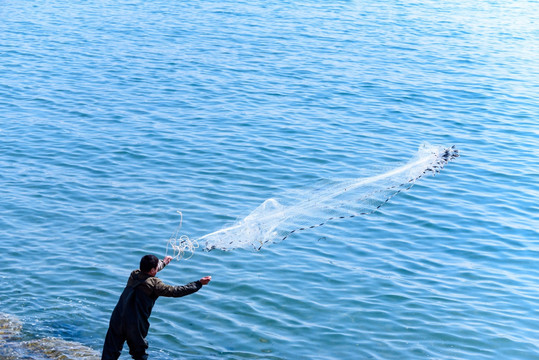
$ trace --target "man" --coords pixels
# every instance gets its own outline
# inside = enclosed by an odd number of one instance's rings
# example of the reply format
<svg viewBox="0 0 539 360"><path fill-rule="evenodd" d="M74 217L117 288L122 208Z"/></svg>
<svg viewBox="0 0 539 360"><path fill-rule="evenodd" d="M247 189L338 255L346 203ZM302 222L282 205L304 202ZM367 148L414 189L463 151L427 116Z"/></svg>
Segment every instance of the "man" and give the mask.
<svg viewBox="0 0 539 360"><path fill-rule="evenodd" d="M207 276L183 286L173 286L164 284L156 275L158 271L162 270L173 259L169 255L160 261L155 255L144 255L141 260L139 269L132 272L125 288L111 316L110 322L103 349L102 360L118 359L125 341L127 341L132 358L136 360L145 360L149 357L146 352L148 345L146 338L150 325L148 320L156 300L159 296L174 297L180 297L197 292L204 285L210 283L211 277Z"/></svg>

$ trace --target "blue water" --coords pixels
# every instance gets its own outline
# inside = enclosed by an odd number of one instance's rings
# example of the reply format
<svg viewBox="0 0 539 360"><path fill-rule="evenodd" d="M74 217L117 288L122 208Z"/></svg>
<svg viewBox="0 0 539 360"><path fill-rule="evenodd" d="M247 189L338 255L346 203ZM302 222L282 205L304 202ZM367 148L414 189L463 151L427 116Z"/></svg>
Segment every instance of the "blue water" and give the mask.
<svg viewBox="0 0 539 360"><path fill-rule="evenodd" d="M335 222L296 235L260 250L196 251L192 258L173 263L159 275L166 283L181 284L212 274L213 282L196 294L180 299L159 299L152 315L149 342L151 359L538 359L539 257L539 3L535 1L323 1L108 1L6 1L0 2L0 254L0 311L22 320L21 342L52 336L100 350L112 310L131 271L146 252L165 256L166 242L179 223L178 209L184 214L182 231L193 238L212 232L249 213L265 199L327 179L356 178L385 172L410 159L422 143L458 147L462 154L435 177L425 177L372 215Z"/></svg>

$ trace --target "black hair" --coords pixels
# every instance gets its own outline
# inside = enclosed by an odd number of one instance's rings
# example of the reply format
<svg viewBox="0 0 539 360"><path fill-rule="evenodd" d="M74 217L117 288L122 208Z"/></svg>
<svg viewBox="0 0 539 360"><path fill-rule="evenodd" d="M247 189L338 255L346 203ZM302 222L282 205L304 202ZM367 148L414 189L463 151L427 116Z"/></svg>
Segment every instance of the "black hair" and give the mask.
<svg viewBox="0 0 539 360"><path fill-rule="evenodd" d="M145 273L147 273L154 268L158 266L159 260L156 256L152 255L146 255L141 258L140 263L140 270Z"/></svg>

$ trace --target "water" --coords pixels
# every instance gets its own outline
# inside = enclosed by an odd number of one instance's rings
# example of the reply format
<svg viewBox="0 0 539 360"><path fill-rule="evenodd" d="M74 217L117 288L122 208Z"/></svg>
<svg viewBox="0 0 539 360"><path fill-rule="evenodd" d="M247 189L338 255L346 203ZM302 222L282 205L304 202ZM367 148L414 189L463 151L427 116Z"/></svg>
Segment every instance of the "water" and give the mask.
<svg viewBox="0 0 539 360"><path fill-rule="evenodd" d="M191 259L173 263L159 275L166 283L181 284L212 274L213 282L196 294L180 299L159 298L151 318L150 354L153 359L535 359L539 358L538 283L539 105L539 5L536 1L441 2L283 1L82 1L71 3L55 1L3 1L0 5L0 147L1 311L21 320L21 332L7 347L17 354L22 343L52 337L100 351L112 310L131 271L145 253L164 255L168 238L179 223L178 209L184 214L183 232L195 238L216 230L252 212L263 200L328 179L357 178L381 173L406 162L423 142L460 148L461 156L436 177L426 177L371 216L345 220L300 233L256 252L249 250L197 252Z"/></svg>

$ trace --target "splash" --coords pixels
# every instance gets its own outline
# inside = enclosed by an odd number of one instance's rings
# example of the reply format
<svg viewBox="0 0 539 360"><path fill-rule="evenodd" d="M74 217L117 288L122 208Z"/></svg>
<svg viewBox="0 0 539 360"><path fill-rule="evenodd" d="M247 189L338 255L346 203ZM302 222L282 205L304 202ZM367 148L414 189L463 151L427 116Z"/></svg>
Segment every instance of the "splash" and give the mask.
<svg viewBox="0 0 539 360"><path fill-rule="evenodd" d="M203 242L205 252L217 249L226 251L238 248L253 248L258 251L266 244L284 240L297 232L321 226L330 221L372 214L399 193L412 187L414 183L428 173L436 174L451 160L459 156L458 150L454 146L447 148L438 146L422 145L414 156L404 165L377 176L329 182L315 189L305 190L283 200L271 198L266 200L246 217L225 228L205 235L195 240L184 237L180 242L183 247L189 247L189 244Z"/></svg>

